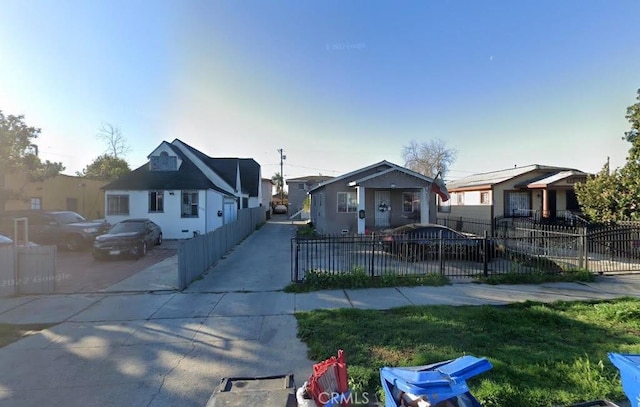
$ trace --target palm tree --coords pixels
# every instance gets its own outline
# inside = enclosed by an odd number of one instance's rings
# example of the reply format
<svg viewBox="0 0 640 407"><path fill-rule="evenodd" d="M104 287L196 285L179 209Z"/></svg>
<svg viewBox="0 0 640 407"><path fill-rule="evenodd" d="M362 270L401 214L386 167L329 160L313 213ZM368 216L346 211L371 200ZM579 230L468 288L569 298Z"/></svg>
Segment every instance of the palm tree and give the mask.
<svg viewBox="0 0 640 407"><path fill-rule="evenodd" d="M281 200L282 200L283 190L284 181L282 176L280 172L276 172L272 177L271 179L272 183L276 186L276 194L278 194L281 196Z"/></svg>

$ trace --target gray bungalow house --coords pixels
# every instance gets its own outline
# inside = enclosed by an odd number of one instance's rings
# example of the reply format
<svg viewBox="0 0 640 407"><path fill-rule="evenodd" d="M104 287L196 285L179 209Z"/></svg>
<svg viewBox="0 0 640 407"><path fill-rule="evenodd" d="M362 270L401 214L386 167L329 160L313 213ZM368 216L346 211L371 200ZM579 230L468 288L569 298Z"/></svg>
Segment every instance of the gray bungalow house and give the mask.
<svg viewBox="0 0 640 407"><path fill-rule="evenodd" d="M449 198L444 186L430 178L398 165L386 161L382 161L323 182L308 190L311 197L311 220L318 232L322 234L363 234L369 231L384 229L410 223L433 223L436 219L435 193L439 194L444 201Z"/></svg>

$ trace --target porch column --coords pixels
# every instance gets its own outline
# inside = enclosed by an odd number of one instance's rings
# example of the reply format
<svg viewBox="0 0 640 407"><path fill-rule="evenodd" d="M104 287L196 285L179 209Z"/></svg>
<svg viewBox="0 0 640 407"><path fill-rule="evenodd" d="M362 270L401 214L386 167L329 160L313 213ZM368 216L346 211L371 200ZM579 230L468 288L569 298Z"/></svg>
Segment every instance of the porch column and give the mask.
<svg viewBox="0 0 640 407"><path fill-rule="evenodd" d="M364 234L366 226L366 219L359 216L361 210L364 211L365 209L365 190L367 189L361 186L356 186L357 196L357 211L356 215L357 219L357 234Z"/></svg>
<svg viewBox="0 0 640 407"><path fill-rule="evenodd" d="M420 211L421 216L420 223L425 224L430 223L430 201L432 197L430 193L431 188L421 187Z"/></svg>
<svg viewBox="0 0 640 407"><path fill-rule="evenodd" d="M547 189L546 188L542 190L542 217L547 218L550 216L549 210L548 193Z"/></svg>

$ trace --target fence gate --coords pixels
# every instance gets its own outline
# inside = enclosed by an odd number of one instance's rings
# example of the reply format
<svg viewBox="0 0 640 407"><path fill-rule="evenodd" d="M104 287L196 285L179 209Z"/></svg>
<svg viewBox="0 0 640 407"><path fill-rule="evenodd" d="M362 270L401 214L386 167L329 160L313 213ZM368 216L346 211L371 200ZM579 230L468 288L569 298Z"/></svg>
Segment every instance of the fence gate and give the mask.
<svg viewBox="0 0 640 407"><path fill-rule="evenodd" d="M614 225L600 226L589 229L587 233L588 249L588 267L590 271L599 273L618 272L627 272L640 271L640 224L636 223L625 223Z"/></svg>

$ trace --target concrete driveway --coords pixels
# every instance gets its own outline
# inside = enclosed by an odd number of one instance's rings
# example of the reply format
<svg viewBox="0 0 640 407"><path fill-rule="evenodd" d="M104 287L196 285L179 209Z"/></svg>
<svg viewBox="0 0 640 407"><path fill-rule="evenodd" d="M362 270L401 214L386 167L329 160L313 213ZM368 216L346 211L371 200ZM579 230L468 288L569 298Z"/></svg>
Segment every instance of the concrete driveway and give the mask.
<svg viewBox="0 0 640 407"><path fill-rule="evenodd" d="M56 262L56 277L55 292L60 293L87 293L98 292L132 276L139 272L176 254L177 241L165 241L162 245L156 246L149 250L146 256L138 260L124 259L101 261L94 260L90 250L73 252L58 250Z"/></svg>
<svg viewBox="0 0 640 407"><path fill-rule="evenodd" d="M283 215L275 215L272 219L237 246L205 274L202 279L194 282L184 291L189 292L217 292L252 291L268 291L281 290L291 281L290 272L290 240L295 234L296 226Z"/></svg>

